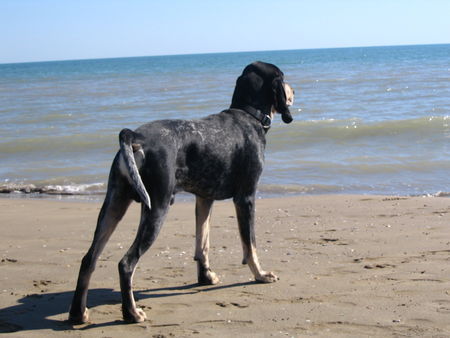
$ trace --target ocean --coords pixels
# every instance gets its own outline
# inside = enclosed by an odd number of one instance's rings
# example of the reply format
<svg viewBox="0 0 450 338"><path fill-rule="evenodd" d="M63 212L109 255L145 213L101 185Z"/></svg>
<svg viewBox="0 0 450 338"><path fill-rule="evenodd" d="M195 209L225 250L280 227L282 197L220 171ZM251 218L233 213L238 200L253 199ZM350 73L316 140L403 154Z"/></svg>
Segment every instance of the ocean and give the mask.
<svg viewBox="0 0 450 338"><path fill-rule="evenodd" d="M450 45L407 46L349 48L166 56L6 64L0 64L0 191L8 195L39 197L45 191L53 196L100 197L105 193L109 167L118 148L118 133L123 128L134 128L152 120L173 118L196 119L229 108L236 79L247 64L259 60L276 64L284 72L286 81L297 91L292 111L295 121L288 125L282 124L279 114L269 132L264 171L260 181L258 196L263 197L309 194L365 194L450 196Z"/></svg>

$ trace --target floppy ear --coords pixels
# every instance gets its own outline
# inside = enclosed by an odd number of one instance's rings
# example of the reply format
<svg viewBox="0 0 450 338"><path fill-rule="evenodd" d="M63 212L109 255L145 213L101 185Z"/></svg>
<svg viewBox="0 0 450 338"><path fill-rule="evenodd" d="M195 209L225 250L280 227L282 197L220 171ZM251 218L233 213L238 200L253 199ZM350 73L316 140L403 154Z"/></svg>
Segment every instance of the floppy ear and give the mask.
<svg viewBox="0 0 450 338"><path fill-rule="evenodd" d="M234 93L232 99L232 107L242 107L246 105L253 105L254 97L258 95L263 85L263 79L255 73L248 73L242 75L237 79Z"/></svg>
<svg viewBox="0 0 450 338"><path fill-rule="evenodd" d="M274 95L274 106L276 111L282 115L283 122L288 123L292 122L293 119L286 102L287 100L284 85L283 79L280 77L276 77L272 82L272 88Z"/></svg>

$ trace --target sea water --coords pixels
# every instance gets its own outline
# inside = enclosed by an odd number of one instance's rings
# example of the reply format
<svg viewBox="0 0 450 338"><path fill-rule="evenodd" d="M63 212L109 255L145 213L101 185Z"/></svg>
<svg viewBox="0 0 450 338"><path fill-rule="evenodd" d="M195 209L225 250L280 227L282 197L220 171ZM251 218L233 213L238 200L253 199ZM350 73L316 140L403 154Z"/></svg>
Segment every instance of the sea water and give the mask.
<svg viewBox="0 0 450 338"><path fill-rule="evenodd" d="M149 121L172 118L195 119L229 108L236 79L246 65L256 60L274 63L284 72L286 81L296 90L295 104L290 108L295 121L286 126L277 115L267 136L265 166L258 190L259 196L332 193L410 195L447 195L450 191L450 45L407 46L303 50L166 56L11 64L0 64L0 190L5 192L16 191L45 191L61 194L87 195L104 193L111 162L118 149L118 133L123 128L134 128Z"/></svg>

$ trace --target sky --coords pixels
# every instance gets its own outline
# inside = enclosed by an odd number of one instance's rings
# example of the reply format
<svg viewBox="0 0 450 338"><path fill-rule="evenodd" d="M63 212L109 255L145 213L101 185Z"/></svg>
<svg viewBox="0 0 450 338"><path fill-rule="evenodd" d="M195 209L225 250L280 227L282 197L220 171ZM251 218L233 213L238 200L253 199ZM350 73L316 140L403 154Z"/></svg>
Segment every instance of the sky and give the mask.
<svg viewBox="0 0 450 338"><path fill-rule="evenodd" d="M220 1L206 0L0 0L0 63L162 55L249 51L396 45L450 43L450 0L224 0Z"/></svg>

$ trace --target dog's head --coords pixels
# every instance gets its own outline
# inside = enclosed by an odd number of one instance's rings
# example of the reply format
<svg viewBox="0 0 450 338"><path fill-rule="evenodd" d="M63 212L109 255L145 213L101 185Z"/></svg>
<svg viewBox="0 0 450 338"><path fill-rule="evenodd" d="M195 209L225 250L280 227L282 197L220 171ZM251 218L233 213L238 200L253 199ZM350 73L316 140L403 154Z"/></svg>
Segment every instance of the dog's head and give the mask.
<svg viewBox="0 0 450 338"><path fill-rule="evenodd" d="M274 110L282 115L282 120L286 123L290 123L293 119L288 107L293 104L294 92L290 86L284 82L284 74L279 68L272 64L257 61L247 66L244 70L241 76L237 79L232 101L231 108L244 109L248 106L255 108L268 115Z"/></svg>

